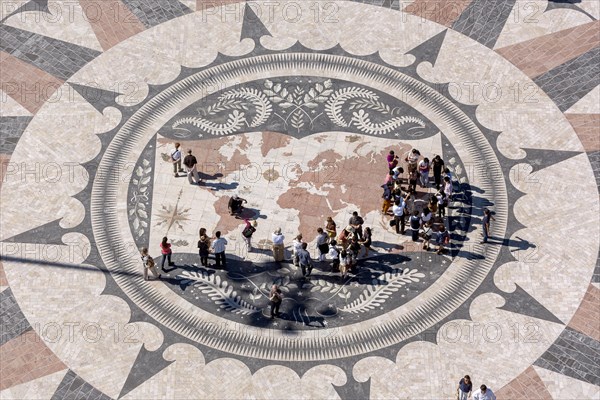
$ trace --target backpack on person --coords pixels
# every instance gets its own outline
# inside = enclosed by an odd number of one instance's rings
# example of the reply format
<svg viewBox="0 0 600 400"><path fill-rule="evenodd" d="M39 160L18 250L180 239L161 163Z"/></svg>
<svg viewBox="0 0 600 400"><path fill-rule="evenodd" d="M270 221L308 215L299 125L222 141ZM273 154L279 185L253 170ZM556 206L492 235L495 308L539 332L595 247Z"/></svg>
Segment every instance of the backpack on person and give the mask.
<svg viewBox="0 0 600 400"><path fill-rule="evenodd" d="M243 230L242 235L247 238L250 238L256 230L257 229L252 226L250 226L252 225L248 226Z"/></svg>

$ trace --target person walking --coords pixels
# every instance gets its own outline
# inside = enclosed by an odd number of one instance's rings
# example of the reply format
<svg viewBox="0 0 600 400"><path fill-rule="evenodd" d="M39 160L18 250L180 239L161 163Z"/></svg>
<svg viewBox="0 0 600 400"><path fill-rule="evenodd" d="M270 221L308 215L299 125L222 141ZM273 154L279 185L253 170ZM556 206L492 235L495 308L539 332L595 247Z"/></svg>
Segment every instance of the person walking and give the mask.
<svg viewBox="0 0 600 400"><path fill-rule="evenodd" d="M458 399L456 400L469 400L467 399L471 396L472 388L472 383L469 375L465 375L459 382L457 389L457 395Z"/></svg>
<svg viewBox="0 0 600 400"><path fill-rule="evenodd" d="M245 224L246 224L242 231L242 235L247 246L247 251L250 252L252 251L251 239L256 229L248 219L244 219Z"/></svg>
<svg viewBox="0 0 600 400"><path fill-rule="evenodd" d="M419 162L418 167L419 176L420 182L420 186L426 189L429 185L429 178L430 164L429 159L425 157L424 159Z"/></svg>
<svg viewBox="0 0 600 400"><path fill-rule="evenodd" d="M442 173L444 166L444 162L440 156L436 154L431 162L432 171L433 169L434 182L436 186L436 190L439 190L441 185L442 179Z"/></svg>
<svg viewBox="0 0 600 400"><path fill-rule="evenodd" d="M329 245L328 243L329 239L327 235L323 230L322 228L318 228L317 231L317 235L318 233L316 240L317 247L319 251L319 261L324 261L327 253L329 252Z"/></svg>
<svg viewBox="0 0 600 400"><path fill-rule="evenodd" d="M200 232L200 237L198 243L199 254L200 260L202 266L207 267L208 265L208 259L210 247L210 239L206 233L206 229L201 227Z"/></svg>
<svg viewBox="0 0 600 400"><path fill-rule="evenodd" d="M447 205L447 198L445 193L443 190L439 190L436 195L438 202L438 215L441 219L441 217L445 217L446 214L445 209Z"/></svg>
<svg viewBox="0 0 600 400"><path fill-rule="evenodd" d="M164 272L164 267L165 261L169 260L168 261L168 266L173 266L174 264L171 260L172 252L171 245L172 244L168 243L168 239L165 235L162 240L160 245L162 258L161 264L161 268Z"/></svg>
<svg viewBox="0 0 600 400"><path fill-rule="evenodd" d="M279 317L280 313L280 306L282 302L283 298L282 292L280 288L275 284L273 284L270 293L269 297L271 309L271 319L276 318L274 317Z"/></svg>
<svg viewBox="0 0 600 400"><path fill-rule="evenodd" d="M473 392L473 397L472 395L473 400L496 400L496 397L492 390L485 385L481 385L480 388Z"/></svg>
<svg viewBox="0 0 600 400"><path fill-rule="evenodd" d="M484 215L482 220L483 234L483 241L480 243L483 244L487 243L489 237L490 231L490 224L491 220L495 221L495 218L491 215L491 211L489 209L485 209L484 211Z"/></svg>
<svg viewBox="0 0 600 400"><path fill-rule="evenodd" d="M272 235L272 240L273 244L272 246L273 256L276 262L281 262L284 258L284 241L285 237L282 233L281 228L277 228Z"/></svg>
<svg viewBox="0 0 600 400"><path fill-rule="evenodd" d="M444 252L444 249L445 245L449 244L450 240L450 237L448 231L446 230L444 225L442 225L439 229L438 235L437 237L436 244L438 245L437 254L440 255Z"/></svg>
<svg viewBox="0 0 600 400"><path fill-rule="evenodd" d="M395 225L395 229L397 234L405 234L405 220L404 211L406 204L402 198L396 200L392 210L394 217Z"/></svg>
<svg viewBox="0 0 600 400"><path fill-rule="evenodd" d="M170 156L173 167L174 176L179 178L179 173L183 172L182 165L182 155L180 149L180 143L174 143L174 148L171 152Z"/></svg>
<svg viewBox="0 0 600 400"><path fill-rule="evenodd" d="M199 185L201 183L197 169L197 161L196 157L192 155L192 151L193 150L189 149L186 156L183 161L187 175L189 183L191 184L195 184Z"/></svg>
<svg viewBox="0 0 600 400"><path fill-rule="evenodd" d="M308 277L311 275L313 268L312 260L309 253L307 249L308 246L307 243L303 242L300 251L298 252L298 256L299 262L303 277Z"/></svg>
<svg viewBox="0 0 600 400"><path fill-rule="evenodd" d="M292 259L293 263L295 266L299 266L299 253L302 248L303 240L302 242L303 237L302 234L298 234L294 239L292 242Z"/></svg>
<svg viewBox="0 0 600 400"><path fill-rule="evenodd" d="M161 279L161 274L157 271L154 259L148 254L148 249L144 247L141 250L141 257L143 265L143 277L145 281L148 281L148 271L152 272L152 273L156 279Z"/></svg>
<svg viewBox="0 0 600 400"><path fill-rule="evenodd" d="M225 254L226 246L228 243L226 239L221 237L221 232L217 231L215 234L215 239L212 243L211 248L215 255L216 263L216 269L221 267L226 268L226 259Z"/></svg>

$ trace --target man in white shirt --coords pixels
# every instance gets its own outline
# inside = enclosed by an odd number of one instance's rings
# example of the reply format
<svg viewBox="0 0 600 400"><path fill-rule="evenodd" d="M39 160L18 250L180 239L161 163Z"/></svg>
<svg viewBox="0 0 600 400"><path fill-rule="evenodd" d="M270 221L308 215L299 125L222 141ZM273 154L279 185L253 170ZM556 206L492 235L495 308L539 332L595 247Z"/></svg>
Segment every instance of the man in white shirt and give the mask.
<svg viewBox="0 0 600 400"><path fill-rule="evenodd" d="M496 400L496 397L492 390L486 387L486 385L481 385L479 390L474 391L472 396L473 400Z"/></svg>
<svg viewBox="0 0 600 400"><path fill-rule="evenodd" d="M279 228L273 232L272 238L273 246L272 245L273 256L276 262L281 262L284 258L284 240L285 238L281 231L281 228Z"/></svg>
<svg viewBox="0 0 600 400"><path fill-rule="evenodd" d="M405 221L404 212L406 205L403 198L400 198L396 200L392 209L394 217L396 233L399 234L404 234L405 230Z"/></svg>
<svg viewBox="0 0 600 400"><path fill-rule="evenodd" d="M180 149L180 143L176 143L174 144L175 148L171 153L171 161L173 164L174 176L177 177L179 176L179 173L183 172L182 165L182 155Z"/></svg>
<svg viewBox="0 0 600 400"><path fill-rule="evenodd" d="M225 248L228 243L226 239L221 237L221 232L217 231L215 234L216 239L212 242L211 249L215 255L216 263L216 268L220 268L222 262L223 268L227 267L226 266Z"/></svg>

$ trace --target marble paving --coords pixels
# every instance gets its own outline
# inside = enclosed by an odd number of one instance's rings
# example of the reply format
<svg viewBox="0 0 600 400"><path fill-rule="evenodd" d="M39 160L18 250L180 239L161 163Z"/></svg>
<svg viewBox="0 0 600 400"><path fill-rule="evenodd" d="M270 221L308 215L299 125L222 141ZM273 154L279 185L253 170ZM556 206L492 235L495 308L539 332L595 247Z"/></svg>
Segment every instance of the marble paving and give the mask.
<svg viewBox="0 0 600 400"><path fill-rule="evenodd" d="M600 400L600 3L595 0L312 0L308 1L180 0L5 0L0 3L0 399L456 399L459 379L470 374L475 389L485 383L499 399ZM403 190L410 184L406 155L414 148L430 160L439 154L449 172L453 194L442 214L435 214L431 249L404 233L390 225L391 213L382 212L382 186L389 177L387 154L397 154ZM328 257L319 258L317 231L333 219L339 236L356 210L372 233L371 249L360 248L354 270L344 277ZM217 265L214 253L203 266L198 253L199 230L203 228L213 241L218 230L226 240L226 266ZM175 143L196 157L199 183L170 162ZM315 267L307 277L293 261L292 240L301 233ZM433 176L415 191L408 207L421 213L437 191ZM157 263L161 278L144 279L139 250L145 246ZM271 319L270 288L276 283L284 296L278 317ZM274 260L272 233L279 228L285 237L283 261ZM240 215L229 215L228 201L234 194L246 200ZM163 264L159 244L165 236L172 245L172 263ZM450 235L444 251L438 254L435 242L443 225ZM482 242L485 209L493 213L487 244ZM249 244L242 235L247 221L256 228Z"/></svg>

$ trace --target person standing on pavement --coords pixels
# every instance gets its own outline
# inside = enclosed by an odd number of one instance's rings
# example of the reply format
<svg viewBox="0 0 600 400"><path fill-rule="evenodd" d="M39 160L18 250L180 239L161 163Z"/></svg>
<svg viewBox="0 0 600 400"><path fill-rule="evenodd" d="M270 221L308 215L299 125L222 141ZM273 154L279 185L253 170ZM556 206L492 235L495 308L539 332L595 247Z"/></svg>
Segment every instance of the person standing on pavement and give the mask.
<svg viewBox="0 0 600 400"><path fill-rule="evenodd" d="M419 217L419 213L416 209L416 211L414 211L409 220L409 223L412 235L411 236L413 242L417 242L419 237L419 230L421 226L421 218Z"/></svg>
<svg viewBox="0 0 600 400"><path fill-rule="evenodd" d="M197 161L196 157L192 155L192 150L190 149L187 154L183 161L187 175L189 183L192 184L199 184L201 183L197 169Z"/></svg>
<svg viewBox="0 0 600 400"><path fill-rule="evenodd" d="M206 233L206 229L201 227L200 231L200 235L198 243L199 254L201 265L205 267L208 266L208 260L210 245L210 240Z"/></svg>
<svg viewBox="0 0 600 400"><path fill-rule="evenodd" d="M143 266L143 277L146 282L148 279L148 271L150 270L156 279L161 279L161 274L157 271L154 259L148 254L148 248L141 248L141 255Z"/></svg>
<svg viewBox="0 0 600 400"><path fill-rule="evenodd" d="M163 238L160 245L162 258L161 263L161 268L164 272L164 267L165 261L169 260L168 261L168 266L173 266L174 264L171 260L172 253L171 244L167 242L169 241L167 237L163 237Z"/></svg>
<svg viewBox="0 0 600 400"><path fill-rule="evenodd" d="M285 238L282 232L280 227L273 232L272 237L273 247L272 245L273 256L276 262L281 262L284 258L284 240Z"/></svg>
<svg viewBox="0 0 600 400"><path fill-rule="evenodd" d="M226 246L228 243L226 239L221 237L221 232L217 231L215 234L215 239L210 247L215 255L216 263L216 268L220 268L222 263L223 268L226 268L226 259L225 254Z"/></svg>
<svg viewBox="0 0 600 400"><path fill-rule="evenodd" d="M473 393L473 400L496 400L496 396L495 395L491 389L486 387L486 385L481 385L479 389L474 392Z"/></svg>
<svg viewBox="0 0 600 400"><path fill-rule="evenodd" d="M428 188L429 184L429 179L430 163L428 158L423 158L418 165L419 178L420 182L420 186L424 188Z"/></svg>
<svg viewBox="0 0 600 400"><path fill-rule="evenodd" d="M173 166L174 175L175 177L179 177L179 173L183 172L182 165L182 155L180 149L180 143L174 143L174 149L172 150L170 155Z"/></svg>
<svg viewBox="0 0 600 400"><path fill-rule="evenodd" d="M471 396L472 388L472 383L469 375L465 375L459 382L457 389L457 394L458 400L469 400L467 399Z"/></svg>
<svg viewBox="0 0 600 400"><path fill-rule="evenodd" d="M317 247L319 251L319 261L324 261L327 253L329 252L329 239L327 235L323 230L322 228L318 228L317 231L318 234L316 240Z"/></svg>
<svg viewBox="0 0 600 400"><path fill-rule="evenodd" d="M276 284L273 284L270 293L269 298L271 306L271 319L279 316L280 314L279 310L282 302L283 298L282 292Z"/></svg>
<svg viewBox="0 0 600 400"><path fill-rule="evenodd" d="M435 156L431 162L434 178L434 182L436 186L436 190L439 190L442 182L442 173L444 166L444 162L439 155L435 155Z"/></svg>
<svg viewBox="0 0 600 400"><path fill-rule="evenodd" d="M299 263L301 268L303 277L308 277L311 275L313 267L312 262L312 258L311 260L310 254L307 249L308 245L304 241L298 254Z"/></svg>
<svg viewBox="0 0 600 400"><path fill-rule="evenodd" d="M296 236L296 237L292 242L292 259L293 263L295 266L299 266L299 252L301 251L303 242L302 240L303 238L302 234L300 234Z"/></svg>
<svg viewBox="0 0 600 400"><path fill-rule="evenodd" d="M394 217L396 233L399 234L404 234L405 230L405 219L404 212L406 204L402 198L396 200L394 205L392 209Z"/></svg>
<svg viewBox="0 0 600 400"><path fill-rule="evenodd" d="M245 224L246 224L243 230L242 231L242 235L247 246L247 251L250 252L252 251L251 239L256 229L248 219L244 219Z"/></svg>
<svg viewBox="0 0 600 400"><path fill-rule="evenodd" d="M484 211L484 215L482 220L483 228L483 241L480 243L483 244L487 243L489 237L490 231L490 224L491 220L495 220L495 218L491 215L491 211L489 209L485 209Z"/></svg>
<svg viewBox="0 0 600 400"><path fill-rule="evenodd" d="M393 197L392 192L392 184L393 183L389 182L381 186L383 189L383 193L382 197L383 201L381 210L382 214L387 214L389 209L392 205L392 201Z"/></svg>

